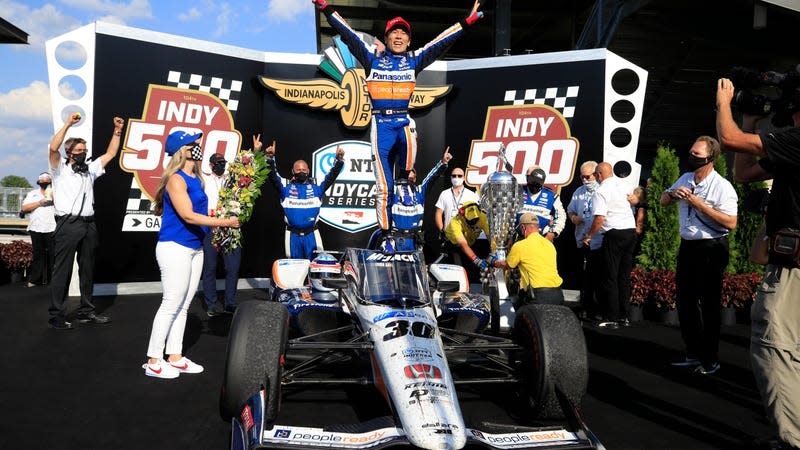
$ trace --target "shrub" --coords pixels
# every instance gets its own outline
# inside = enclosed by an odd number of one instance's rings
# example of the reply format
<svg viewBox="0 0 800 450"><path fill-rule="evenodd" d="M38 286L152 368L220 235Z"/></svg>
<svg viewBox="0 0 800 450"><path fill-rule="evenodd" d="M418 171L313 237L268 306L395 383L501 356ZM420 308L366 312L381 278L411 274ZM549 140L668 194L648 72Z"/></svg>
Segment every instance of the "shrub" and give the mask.
<svg viewBox="0 0 800 450"><path fill-rule="evenodd" d="M637 257L637 265L646 271L650 271L658 269L667 269L674 270L680 241L678 216L675 204L661 206L659 202L663 191L669 188L680 176L678 158L675 154L675 150L662 143L657 150L651 177L647 191L647 218L640 253Z"/></svg>
<svg viewBox="0 0 800 450"><path fill-rule="evenodd" d="M649 273L650 295L654 301L657 308L661 310L670 310L676 308L676 278L674 270L657 269L659 270L654 270Z"/></svg>
<svg viewBox="0 0 800 450"><path fill-rule="evenodd" d="M650 287L649 273L638 267L635 267L631 273L631 291L630 304L641 305L647 301L650 295L651 288Z"/></svg>
<svg viewBox="0 0 800 450"><path fill-rule="evenodd" d="M758 273L734 274L725 273L722 283L722 288L721 303L724 308L732 305L737 308L741 308L749 306L754 299L761 280L762 275Z"/></svg>
<svg viewBox="0 0 800 450"><path fill-rule="evenodd" d="M0 258L5 266L11 271L23 271L30 267L32 260L32 244L21 240L16 240L5 244L0 244Z"/></svg>

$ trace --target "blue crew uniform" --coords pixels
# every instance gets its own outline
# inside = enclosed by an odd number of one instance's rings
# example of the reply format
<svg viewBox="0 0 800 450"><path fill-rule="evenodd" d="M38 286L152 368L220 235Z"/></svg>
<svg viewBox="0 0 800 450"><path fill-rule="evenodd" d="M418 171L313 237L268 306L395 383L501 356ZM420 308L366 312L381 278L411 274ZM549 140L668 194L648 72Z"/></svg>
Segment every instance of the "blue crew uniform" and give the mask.
<svg viewBox="0 0 800 450"><path fill-rule="evenodd" d="M525 213L532 213L538 217L540 234L544 236L548 233L553 233L557 236L562 232L565 225L566 214L557 194L546 187L542 187L537 194L532 194L526 188L522 193L523 203L516 217L516 225L519 226L520 217Z"/></svg>
<svg viewBox="0 0 800 450"><path fill-rule="evenodd" d="M371 132L371 141L376 177L376 209L379 227L383 230L390 230L392 223L392 210L394 186L393 171L396 160L401 164L406 173L413 168L417 151L415 123L408 115L409 102L415 87L417 75L448 49L470 24L477 20L477 14L451 26L430 42L420 49L397 54L387 51L380 53L372 53L367 46L332 7L326 5L322 10L331 26L341 35L342 40L366 71L366 81L371 100L373 113Z"/></svg>
<svg viewBox="0 0 800 450"><path fill-rule="evenodd" d="M425 197L429 186L448 166L439 161L427 175L419 186L411 184L396 184L392 200L393 232L397 251L410 252L417 250L417 245L421 243L420 234L423 222ZM384 233L380 228L371 235L368 247L372 249L377 248L377 242Z"/></svg>
<svg viewBox="0 0 800 450"><path fill-rule="evenodd" d="M344 165L343 161L337 160L321 184L315 184L311 178L302 183L281 177L275 169L275 158L267 158L268 164L271 169L267 178L279 192L281 205L284 211L286 225L285 243L286 255L290 258L311 259L314 251L324 249L316 225L326 190L335 182Z"/></svg>

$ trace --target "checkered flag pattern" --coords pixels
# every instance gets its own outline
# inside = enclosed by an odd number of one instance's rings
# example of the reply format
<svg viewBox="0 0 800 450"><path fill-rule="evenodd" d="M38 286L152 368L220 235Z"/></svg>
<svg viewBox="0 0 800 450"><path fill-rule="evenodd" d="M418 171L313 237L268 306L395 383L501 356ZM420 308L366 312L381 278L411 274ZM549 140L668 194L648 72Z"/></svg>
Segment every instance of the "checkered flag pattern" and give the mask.
<svg viewBox="0 0 800 450"><path fill-rule="evenodd" d="M217 77L213 77L196 74L185 73L174 71L169 71L167 82L179 88L196 90L213 94L226 103L229 110L233 113L237 111L242 85L242 81L238 80L227 80Z"/></svg>
<svg viewBox="0 0 800 450"><path fill-rule="evenodd" d="M565 118L570 119L574 116L576 103L580 86L570 86L568 87L553 87L542 89L510 90L505 92L504 104L509 105L538 104L542 104L550 106L559 111Z"/></svg>
<svg viewBox="0 0 800 450"><path fill-rule="evenodd" d="M127 204L127 211L132 212L149 212L151 209L151 202L150 200L139 187L136 177L133 177L131 183L131 187Z"/></svg>

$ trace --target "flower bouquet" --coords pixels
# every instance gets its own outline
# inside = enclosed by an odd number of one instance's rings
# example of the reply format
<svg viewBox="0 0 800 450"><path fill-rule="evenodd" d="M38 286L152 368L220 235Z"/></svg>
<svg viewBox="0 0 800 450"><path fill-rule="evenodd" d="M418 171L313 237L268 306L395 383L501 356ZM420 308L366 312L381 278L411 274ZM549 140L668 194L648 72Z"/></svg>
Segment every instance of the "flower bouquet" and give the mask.
<svg viewBox="0 0 800 450"><path fill-rule="evenodd" d="M228 177L223 187L220 191L217 207L212 213L213 216L222 218L237 217L242 224L248 221L251 216L256 198L261 194L260 187L266 181L269 171L264 154L250 150L240 150L228 166ZM242 233L241 228L216 227L213 232L212 244L219 252L228 253L241 246Z"/></svg>

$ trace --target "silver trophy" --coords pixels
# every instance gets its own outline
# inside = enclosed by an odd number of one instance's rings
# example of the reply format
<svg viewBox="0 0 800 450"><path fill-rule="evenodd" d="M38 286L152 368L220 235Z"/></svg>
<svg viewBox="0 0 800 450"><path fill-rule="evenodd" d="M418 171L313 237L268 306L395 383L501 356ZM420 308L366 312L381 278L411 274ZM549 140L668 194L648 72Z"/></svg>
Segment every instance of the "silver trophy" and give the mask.
<svg viewBox="0 0 800 450"><path fill-rule="evenodd" d="M495 256L501 260L505 260L508 252L508 242L515 225L517 213L521 206L521 189L515 177L507 169L508 165L505 154L505 148L501 145L498 156L498 162L496 171L490 174L487 180L481 187L480 203L482 208L487 214L490 233L489 238L493 245Z"/></svg>

